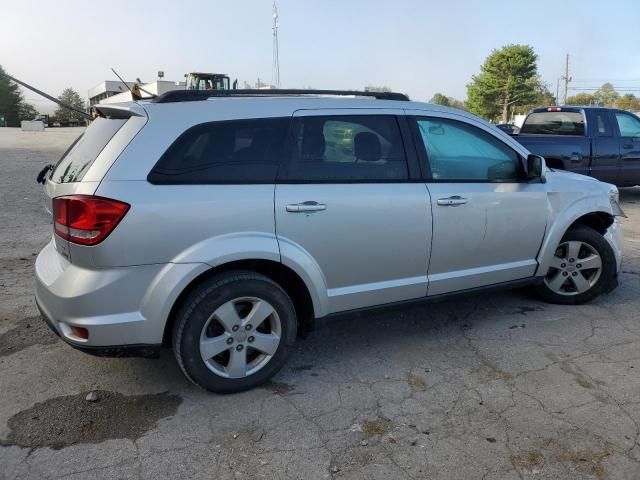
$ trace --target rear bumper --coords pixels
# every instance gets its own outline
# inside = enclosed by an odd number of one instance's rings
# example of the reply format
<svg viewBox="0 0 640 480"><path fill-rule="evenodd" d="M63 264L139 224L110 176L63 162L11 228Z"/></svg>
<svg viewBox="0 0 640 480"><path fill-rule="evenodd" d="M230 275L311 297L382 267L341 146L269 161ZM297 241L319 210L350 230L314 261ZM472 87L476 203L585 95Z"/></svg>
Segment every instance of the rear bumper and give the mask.
<svg viewBox="0 0 640 480"><path fill-rule="evenodd" d="M157 354L157 350L163 341L164 329L172 307L178 295L194 275L206 267L195 264L159 264L99 269L87 269L70 263L56 251L51 241L39 254L35 264L36 290L36 302L45 320L56 334L75 348L97 355L121 356L138 355L148 356ZM80 338L75 335L72 327L86 328L89 333L89 339Z"/></svg>
<svg viewBox="0 0 640 480"><path fill-rule="evenodd" d="M73 342L64 336L57 330L56 323L49 318L44 312L36 299L36 304L41 314L43 320L55 334L69 345L76 349L88 354L101 357L131 357L158 358L163 345L142 345L138 344L134 345L102 346L81 345Z"/></svg>

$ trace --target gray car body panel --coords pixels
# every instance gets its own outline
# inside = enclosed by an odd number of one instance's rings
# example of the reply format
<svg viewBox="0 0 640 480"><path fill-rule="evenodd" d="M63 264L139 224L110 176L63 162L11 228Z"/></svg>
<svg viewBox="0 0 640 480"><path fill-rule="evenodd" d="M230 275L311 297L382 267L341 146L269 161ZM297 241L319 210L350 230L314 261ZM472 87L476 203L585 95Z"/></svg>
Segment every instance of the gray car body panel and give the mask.
<svg viewBox="0 0 640 480"><path fill-rule="evenodd" d="M43 249L36 262L36 295L39 305L68 341L79 343L63 325L90 326L91 336L88 345L158 344L162 340L165 326L177 298L192 282L212 268L243 259L280 262L295 272L307 287L316 317L347 310L424 297L545 274L559 240L576 218L594 212L613 214L608 194L614 187L589 178L546 170L546 183L443 183L414 181L394 183L219 185L153 185L145 179L155 163L177 137L192 126L205 122L249 118L290 117L295 115L360 114L421 115L445 117L470 123L503 141L526 159L529 152L503 132L467 113L429 104L349 98L254 97L160 104L142 102L115 106L123 110L134 109L134 114L91 165L82 182L58 184L48 180L44 188L48 199L67 194L93 194L126 202L132 207L114 231L100 244L91 248L69 243L54 235L51 243ZM326 210L312 213L287 212L286 205L314 200L327 206ZM616 221L605 235L615 251L619 269L621 257L621 231ZM457 194L470 200L464 206L448 207L437 205L437 199Z"/></svg>

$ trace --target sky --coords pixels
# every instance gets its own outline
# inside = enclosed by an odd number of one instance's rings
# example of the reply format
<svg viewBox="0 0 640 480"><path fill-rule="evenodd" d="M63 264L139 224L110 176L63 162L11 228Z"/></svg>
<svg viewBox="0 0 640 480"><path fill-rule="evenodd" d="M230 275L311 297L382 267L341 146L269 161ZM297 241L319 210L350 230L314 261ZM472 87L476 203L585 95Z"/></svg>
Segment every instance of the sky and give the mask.
<svg viewBox="0 0 640 480"><path fill-rule="evenodd" d="M539 74L555 94L557 79L563 74L565 55L570 54L571 86L587 88L610 80L618 90L640 93L640 47L637 40L640 21L640 0L540 0L532 1L504 0L342 0L277 0L279 15L279 51L281 88L363 89L365 85L385 85L423 102L437 92L463 100L466 96L466 85L492 50L508 44L529 44L538 55ZM116 79L109 68L113 67L127 80L139 77L144 81L155 80L158 69L165 72L165 80L181 80L187 71L224 72L242 82L272 81L272 0L127 1L23 0L18 1L0 0L0 64L12 75L56 96L66 87L72 87L85 97L88 89L107 79ZM42 112L52 105L29 91L24 96Z"/></svg>

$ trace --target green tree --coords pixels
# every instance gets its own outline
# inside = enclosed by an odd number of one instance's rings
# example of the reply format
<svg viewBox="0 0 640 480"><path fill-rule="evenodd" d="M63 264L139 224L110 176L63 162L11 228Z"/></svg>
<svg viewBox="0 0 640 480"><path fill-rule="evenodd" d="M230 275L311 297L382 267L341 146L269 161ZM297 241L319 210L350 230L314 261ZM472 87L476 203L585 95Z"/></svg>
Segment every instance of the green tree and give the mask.
<svg viewBox="0 0 640 480"><path fill-rule="evenodd" d="M19 109L19 120L33 120L38 114L38 112L34 106L26 102L22 102Z"/></svg>
<svg viewBox="0 0 640 480"><path fill-rule="evenodd" d="M507 123L511 111L516 107L534 102L536 100L539 83L537 72L537 56L532 47L525 45L507 45L498 50L493 50L482 66L479 74L472 77L472 81L467 85L468 95L467 106L471 112L489 119L494 119L500 115L502 121Z"/></svg>
<svg viewBox="0 0 640 480"><path fill-rule="evenodd" d="M70 88L66 88L58 98L62 102L77 109L77 110L86 111L85 103L77 92ZM68 109L60 107L55 111L54 116L55 120L62 123L73 122L84 122L84 118L79 114Z"/></svg>
<svg viewBox="0 0 640 480"><path fill-rule="evenodd" d="M534 108L552 105L556 104L556 99L552 92L549 90L548 86L539 80L536 89L536 97L534 101L530 103L514 107L514 113L523 114Z"/></svg>
<svg viewBox="0 0 640 480"><path fill-rule="evenodd" d="M599 106L611 107L614 106L617 99L619 95L615 90L612 84L607 82L602 85L594 94L594 98Z"/></svg>
<svg viewBox="0 0 640 480"><path fill-rule="evenodd" d="M439 92L434 94L432 98L429 101L429 103L446 106L448 107L455 108L463 110L467 110L465 103L452 97L449 97Z"/></svg>
<svg viewBox="0 0 640 480"><path fill-rule="evenodd" d="M20 90L18 85L8 79L5 75L4 69L0 65L0 117L4 117L7 127L19 127L21 118L20 114L23 102L22 93Z"/></svg>
<svg viewBox="0 0 640 480"><path fill-rule="evenodd" d="M429 103L445 106L451 106L450 103L449 98L443 94L438 92L433 95L433 96L429 101Z"/></svg>
<svg viewBox="0 0 640 480"><path fill-rule="evenodd" d="M633 94L628 93L620 97L616 102L616 107L622 109L632 111L640 111L640 99Z"/></svg>
<svg viewBox="0 0 640 480"><path fill-rule="evenodd" d="M594 95L587 93L578 93L578 94L568 97L566 101L567 105L593 105L596 101Z"/></svg>

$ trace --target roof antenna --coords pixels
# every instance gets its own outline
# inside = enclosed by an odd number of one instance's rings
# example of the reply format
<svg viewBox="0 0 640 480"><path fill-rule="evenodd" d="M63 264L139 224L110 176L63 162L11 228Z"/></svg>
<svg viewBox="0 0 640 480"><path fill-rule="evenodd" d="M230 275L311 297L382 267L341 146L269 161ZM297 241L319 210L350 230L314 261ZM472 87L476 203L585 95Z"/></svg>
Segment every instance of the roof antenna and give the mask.
<svg viewBox="0 0 640 480"><path fill-rule="evenodd" d="M115 70L114 68L111 68L112 71L117 77L125 86L130 92L133 100L140 100L141 96L138 94L134 93L134 91L122 78Z"/></svg>

